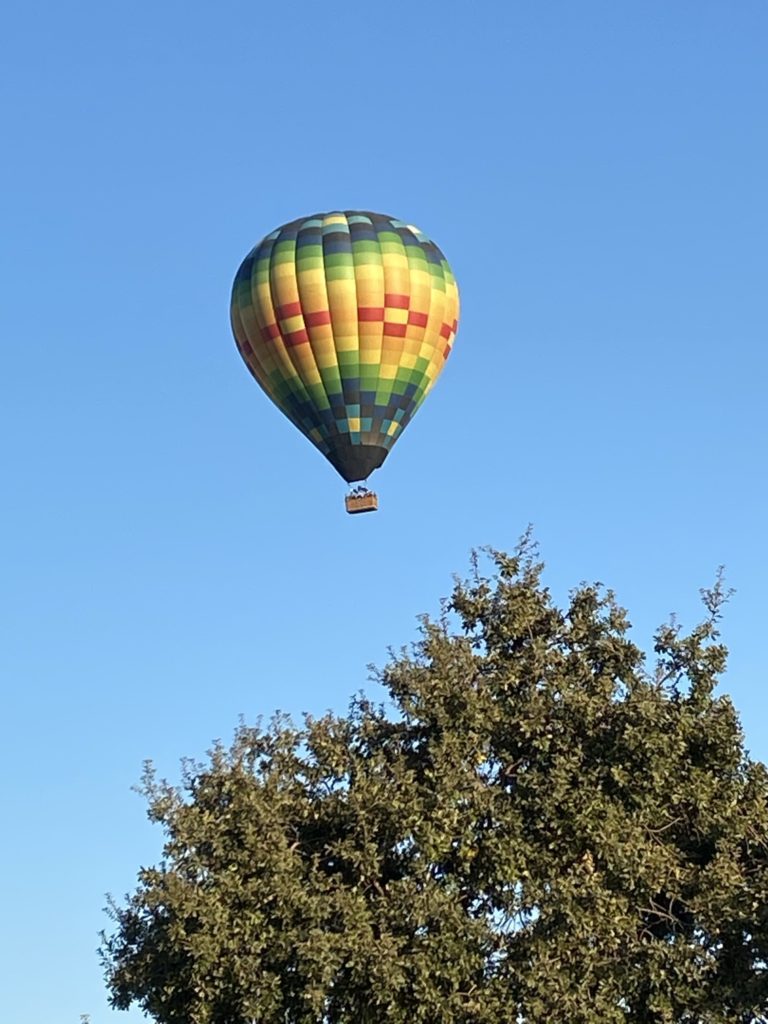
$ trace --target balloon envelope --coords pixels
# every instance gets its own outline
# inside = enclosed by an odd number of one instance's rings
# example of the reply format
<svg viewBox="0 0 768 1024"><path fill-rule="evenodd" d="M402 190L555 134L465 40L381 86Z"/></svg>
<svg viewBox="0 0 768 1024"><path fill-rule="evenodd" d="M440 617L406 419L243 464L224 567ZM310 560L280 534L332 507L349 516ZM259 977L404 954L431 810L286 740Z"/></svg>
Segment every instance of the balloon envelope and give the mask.
<svg viewBox="0 0 768 1024"><path fill-rule="evenodd" d="M363 480L381 464L437 379L451 350L458 324L458 289L448 263L436 245L414 226L376 213L348 211L314 215L291 222L267 235L244 259L234 281L231 306L232 327L240 353L263 390L348 482Z"/></svg>

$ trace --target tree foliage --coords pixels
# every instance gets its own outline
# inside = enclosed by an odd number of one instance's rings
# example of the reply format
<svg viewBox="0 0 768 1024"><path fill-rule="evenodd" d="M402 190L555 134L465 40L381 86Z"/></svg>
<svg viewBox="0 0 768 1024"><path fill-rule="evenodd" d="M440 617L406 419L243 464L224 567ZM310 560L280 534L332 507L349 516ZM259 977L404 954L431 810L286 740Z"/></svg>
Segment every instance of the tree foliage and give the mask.
<svg viewBox="0 0 768 1024"><path fill-rule="evenodd" d="M110 907L115 931L103 938L102 955L114 1007L137 1003L160 1024L531 1024L566 1021L570 1024L728 1024L763 1021L768 1010L768 772L747 757L734 707L714 689L727 659L717 631L724 594L721 582L705 593L706 619L689 634L669 623L655 635L655 671L629 637L627 616L600 586L581 585L560 610L543 585L535 550L527 538L513 555L491 551L455 589L438 621L424 620L414 649L394 655L379 676L391 699L381 707L359 696L345 716L307 717L300 727L278 717L266 728L240 727L231 746L216 745L205 763L186 763L180 787L157 780L148 765L143 784L151 816L167 836L160 865L140 871L137 891Z"/></svg>

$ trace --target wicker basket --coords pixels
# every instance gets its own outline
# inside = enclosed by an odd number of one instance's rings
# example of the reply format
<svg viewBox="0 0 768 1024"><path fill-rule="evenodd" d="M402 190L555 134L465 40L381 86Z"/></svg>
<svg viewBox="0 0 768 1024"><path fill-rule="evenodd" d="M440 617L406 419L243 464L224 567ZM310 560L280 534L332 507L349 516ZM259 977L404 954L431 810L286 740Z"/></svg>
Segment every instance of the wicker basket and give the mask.
<svg viewBox="0 0 768 1024"><path fill-rule="evenodd" d="M356 514L375 511L378 509L378 499L376 494L371 492L360 495L351 494L346 496L345 501L346 507L346 511L351 514Z"/></svg>

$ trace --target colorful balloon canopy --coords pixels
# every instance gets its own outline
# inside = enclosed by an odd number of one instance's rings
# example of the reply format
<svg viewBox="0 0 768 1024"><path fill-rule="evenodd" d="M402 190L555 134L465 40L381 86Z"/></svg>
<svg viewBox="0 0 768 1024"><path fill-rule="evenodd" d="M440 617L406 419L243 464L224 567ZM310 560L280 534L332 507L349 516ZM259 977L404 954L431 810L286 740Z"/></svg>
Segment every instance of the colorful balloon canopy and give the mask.
<svg viewBox="0 0 768 1024"><path fill-rule="evenodd" d="M442 371L457 331L459 299L456 281L440 249L415 227L390 217L372 213L347 211L320 214L291 222L267 235L244 259L234 281L231 308L232 327L240 353L263 390L348 482L363 480L382 463Z"/></svg>

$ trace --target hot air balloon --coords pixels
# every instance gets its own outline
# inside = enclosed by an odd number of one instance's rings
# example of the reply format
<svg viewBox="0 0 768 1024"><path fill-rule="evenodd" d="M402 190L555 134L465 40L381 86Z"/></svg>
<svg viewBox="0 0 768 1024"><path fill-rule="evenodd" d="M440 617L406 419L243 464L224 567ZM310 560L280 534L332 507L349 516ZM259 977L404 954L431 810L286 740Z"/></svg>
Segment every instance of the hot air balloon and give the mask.
<svg viewBox="0 0 768 1024"><path fill-rule="evenodd" d="M456 335L459 305L457 285L447 261L436 245L416 227L385 215L346 210L300 218L268 234L244 259L234 279L231 306L232 328L239 351L258 384L294 425L314 444L349 484L358 484L346 498L348 512L373 511L378 499L363 483L381 465L442 371Z"/></svg>

